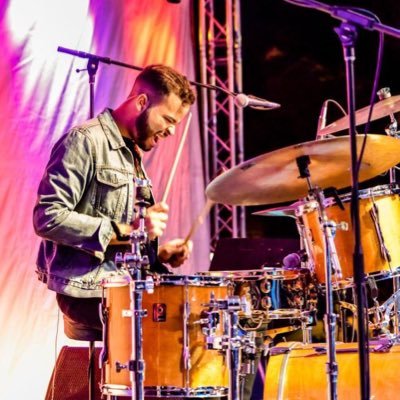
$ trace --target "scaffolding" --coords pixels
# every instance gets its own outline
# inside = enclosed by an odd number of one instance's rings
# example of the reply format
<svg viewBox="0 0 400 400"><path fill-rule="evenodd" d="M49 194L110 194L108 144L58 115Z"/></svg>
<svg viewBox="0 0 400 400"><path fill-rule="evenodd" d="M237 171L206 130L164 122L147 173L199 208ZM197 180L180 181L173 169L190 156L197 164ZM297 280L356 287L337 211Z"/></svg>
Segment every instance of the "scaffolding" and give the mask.
<svg viewBox="0 0 400 400"><path fill-rule="evenodd" d="M230 169L244 160L243 131L243 112L241 108L235 107L234 100L227 92L242 93L241 25L240 12L240 0L198 0L200 77L201 83L215 85L224 90L215 90L201 89L202 124L203 138L203 158L205 162L205 174L207 183L226 170ZM217 241L224 237L246 237L245 212L244 207L216 204L211 212L210 224L211 236L211 248L214 249Z"/></svg>

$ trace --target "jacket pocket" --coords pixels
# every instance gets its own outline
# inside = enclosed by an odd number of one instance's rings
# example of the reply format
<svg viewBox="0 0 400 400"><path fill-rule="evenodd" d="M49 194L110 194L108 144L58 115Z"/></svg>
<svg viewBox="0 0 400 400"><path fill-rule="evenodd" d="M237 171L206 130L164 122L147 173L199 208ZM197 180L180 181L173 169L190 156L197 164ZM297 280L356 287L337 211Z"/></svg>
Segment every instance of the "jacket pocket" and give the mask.
<svg viewBox="0 0 400 400"><path fill-rule="evenodd" d="M126 206L127 201L128 189L130 178L130 174L126 171L121 170L108 167L98 167L96 171L95 187L94 194L92 201L92 205L101 215L106 216L112 219L120 220Z"/></svg>

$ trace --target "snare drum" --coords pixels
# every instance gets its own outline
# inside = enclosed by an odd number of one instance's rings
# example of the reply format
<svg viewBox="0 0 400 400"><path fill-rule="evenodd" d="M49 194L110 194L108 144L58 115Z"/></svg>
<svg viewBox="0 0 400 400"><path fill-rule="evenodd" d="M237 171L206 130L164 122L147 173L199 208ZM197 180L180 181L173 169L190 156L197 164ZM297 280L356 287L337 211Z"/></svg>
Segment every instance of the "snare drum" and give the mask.
<svg viewBox="0 0 400 400"><path fill-rule="evenodd" d="M325 344L311 344L305 345L299 342L287 342L278 345L270 350L270 356L267 363L264 390L264 400L276 399L281 400L301 399L316 400L327 398L328 384L326 370L327 357ZM399 377L398 366L400 362L400 345L395 345L388 351L370 353L371 391L371 399L380 399L384 400L398 398L398 381ZM339 399L358 399L360 390L359 376L358 343L337 343L336 348L336 357L338 365L338 379L337 390Z"/></svg>
<svg viewBox="0 0 400 400"><path fill-rule="evenodd" d="M142 319L143 327L143 355L145 362L145 373L144 386L146 396L163 397L220 397L227 394L229 366L225 364L225 356L218 351L206 349L206 341L199 322L205 303L210 303L211 293L218 299L227 297L227 285L222 278L201 276L163 275L155 283L154 293L143 292L143 309L147 311L147 316ZM104 365L103 376L103 393L109 395L118 395L129 396L131 392L131 383L128 369L118 369L118 364L127 364L131 356L131 318L123 315L123 311L130 308L129 284L127 279L112 278L103 284L108 317L106 321L106 352L108 358ZM220 322L215 333L221 336L223 319L220 314Z"/></svg>
<svg viewBox="0 0 400 400"><path fill-rule="evenodd" d="M396 185L385 185L359 191L359 202L361 233L361 239L364 256L364 270L367 274L393 270L400 266L400 188ZM351 278L353 274L353 261L354 243L351 219L350 206L351 193L340 196L344 207L344 211L333 201L329 199L326 205L326 212L329 219L337 223L346 222L349 227L349 231L337 230L334 239L343 279ZM298 216L304 226L305 235L314 265L318 282L325 282L325 266L324 239L318 219L318 215L315 203L311 202L300 209ZM333 276L334 281L337 276Z"/></svg>

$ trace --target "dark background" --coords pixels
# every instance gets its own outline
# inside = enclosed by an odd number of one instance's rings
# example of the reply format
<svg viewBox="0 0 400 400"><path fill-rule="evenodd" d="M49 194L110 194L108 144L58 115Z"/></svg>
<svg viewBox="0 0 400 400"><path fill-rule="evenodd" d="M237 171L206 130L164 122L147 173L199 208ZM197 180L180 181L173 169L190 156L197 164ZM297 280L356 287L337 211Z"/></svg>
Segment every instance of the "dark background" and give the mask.
<svg viewBox="0 0 400 400"><path fill-rule="evenodd" d="M323 101L329 98L336 100L346 109L346 78L342 46L334 28L340 25L340 21L325 13L276 0L241 0L242 31L243 79L243 91L282 104L279 110L263 111L244 109L244 139L246 160L262 154L294 144L314 140L320 111ZM377 61L379 33L359 30L356 46L355 74L356 78L356 108L360 109L369 104ZM282 217L264 217L251 215L252 212L276 206L266 205L262 207L246 207L248 237L297 237L297 230L293 219ZM400 40L385 35L381 74L377 88L390 87L393 96L400 94L399 62L400 58ZM396 0L364 1L326 1L325 4L345 5L367 9L375 13L384 24L400 28L400 2ZM372 123L369 133L384 133L384 128L390 122L387 117ZM361 188L389 183L388 175L361 184ZM332 122L342 116L335 106L329 105L327 123ZM359 127L359 132L363 132L364 127ZM341 192L349 192L349 187Z"/></svg>

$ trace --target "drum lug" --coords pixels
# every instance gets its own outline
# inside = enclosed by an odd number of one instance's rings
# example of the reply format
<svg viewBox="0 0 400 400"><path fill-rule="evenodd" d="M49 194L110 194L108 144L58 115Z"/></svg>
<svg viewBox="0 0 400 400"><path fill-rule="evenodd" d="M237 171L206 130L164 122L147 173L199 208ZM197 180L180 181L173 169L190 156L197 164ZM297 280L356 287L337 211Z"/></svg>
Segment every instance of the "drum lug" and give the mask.
<svg viewBox="0 0 400 400"><path fill-rule="evenodd" d="M122 317L132 317L133 314L131 310L124 309L121 313Z"/></svg>
<svg viewBox="0 0 400 400"><path fill-rule="evenodd" d="M125 364L123 364L117 361L115 362L116 372L118 373L125 369L126 369L129 367Z"/></svg>
<svg viewBox="0 0 400 400"><path fill-rule="evenodd" d="M125 309L121 311L122 318L123 317L132 317L133 315L132 311L128 309ZM147 317L147 310L138 310L134 312L135 316L138 315L142 317Z"/></svg>
<svg viewBox="0 0 400 400"><path fill-rule="evenodd" d="M116 368L116 372L120 372L123 370L127 369L131 371L143 372L145 368L145 364L144 360L140 360L136 361L134 360L130 360L127 364L123 364L117 361L115 363Z"/></svg>

